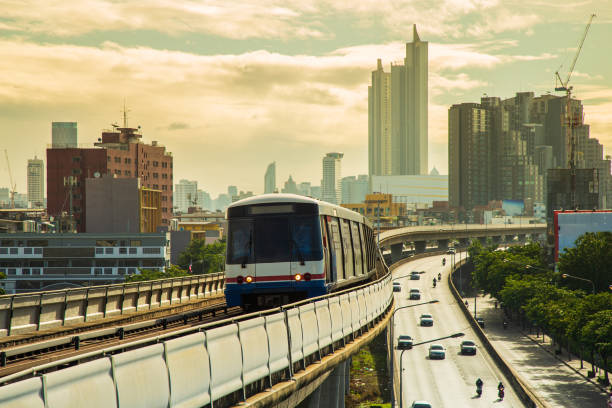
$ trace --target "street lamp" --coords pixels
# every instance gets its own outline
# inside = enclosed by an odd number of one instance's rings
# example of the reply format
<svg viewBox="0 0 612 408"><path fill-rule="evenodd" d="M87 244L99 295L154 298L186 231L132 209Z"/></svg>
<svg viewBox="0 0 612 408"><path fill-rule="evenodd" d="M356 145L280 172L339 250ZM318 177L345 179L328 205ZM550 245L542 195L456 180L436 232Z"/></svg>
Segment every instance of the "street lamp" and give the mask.
<svg viewBox="0 0 612 408"><path fill-rule="evenodd" d="M592 287L592 292L594 296L595 292L595 286L593 281L588 279L579 277L564 273L564 274L561 275L563 279L571 278L584 281L591 283Z"/></svg>
<svg viewBox="0 0 612 408"><path fill-rule="evenodd" d="M440 302L436 299L426 302L418 303L400 307L394 310L390 319L391 321L390 335L391 339L391 372L391 389L392 407L396 406L395 405L395 395L393 389L394 379L393 381L394 363L394 344L395 340L394 335L394 314L400 310L417 306L435 303ZM400 372L400 382L401 380L401 370ZM401 387L400 392L401 394Z"/></svg>
<svg viewBox="0 0 612 408"><path fill-rule="evenodd" d="M403 399L402 395L403 389L403 354L406 350L404 348L400 354L400 408L403 408ZM439 338L428 340L418 343L413 344L413 348L415 346L433 342L450 338L456 338L464 336L464 333L460 332L456 333L450 335ZM393 400L391 406L394 407L394 402ZM393 379L393 372L392 370L391 375Z"/></svg>

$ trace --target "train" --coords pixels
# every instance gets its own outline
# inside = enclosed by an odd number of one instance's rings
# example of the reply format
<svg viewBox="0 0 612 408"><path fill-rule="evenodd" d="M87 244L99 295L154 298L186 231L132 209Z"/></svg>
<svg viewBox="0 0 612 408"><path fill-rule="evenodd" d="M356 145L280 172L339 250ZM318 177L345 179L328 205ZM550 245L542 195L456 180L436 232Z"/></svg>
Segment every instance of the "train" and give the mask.
<svg viewBox="0 0 612 408"><path fill-rule="evenodd" d="M375 276L378 250L370 221L361 214L342 207L308 197L291 194L265 194L240 200L231 204L225 212L228 223L225 274L225 299L228 307L240 306L246 310L275 307L323 295L364 282Z"/></svg>

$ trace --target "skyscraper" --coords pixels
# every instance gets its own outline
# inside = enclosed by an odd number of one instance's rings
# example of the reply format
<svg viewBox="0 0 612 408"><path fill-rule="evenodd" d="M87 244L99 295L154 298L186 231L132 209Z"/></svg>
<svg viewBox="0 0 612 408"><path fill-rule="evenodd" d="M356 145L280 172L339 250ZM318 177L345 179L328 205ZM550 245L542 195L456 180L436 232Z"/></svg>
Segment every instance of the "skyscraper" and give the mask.
<svg viewBox="0 0 612 408"><path fill-rule="evenodd" d="M44 163L42 159L38 159L35 155L35 158L28 160L27 171L27 198L31 208L44 207Z"/></svg>
<svg viewBox="0 0 612 408"><path fill-rule="evenodd" d="M52 148L77 148L77 122L52 122Z"/></svg>
<svg viewBox="0 0 612 408"><path fill-rule="evenodd" d="M183 213L187 213L189 207L194 207L194 204L199 204L201 207L201 203L198 203L198 196L197 181L193 181L182 179L179 183L175 185L174 198L174 206L175 210Z"/></svg>
<svg viewBox="0 0 612 408"><path fill-rule="evenodd" d="M268 165L264 178L264 194L274 193L276 190L276 166L274 161Z"/></svg>
<svg viewBox="0 0 612 408"><path fill-rule="evenodd" d="M376 71L372 72L372 85L368 88L369 108L369 175L428 175L428 42L421 41L414 24L413 29L413 42L406 44L406 55L403 65L392 64L390 73L385 73L382 68L382 63L378 59Z"/></svg>
<svg viewBox="0 0 612 408"><path fill-rule="evenodd" d="M341 160L343 156L343 153L335 153L327 153L322 162L323 166L323 174L321 190L321 200L336 204L340 204L342 195L341 178L342 180L341 171Z"/></svg>

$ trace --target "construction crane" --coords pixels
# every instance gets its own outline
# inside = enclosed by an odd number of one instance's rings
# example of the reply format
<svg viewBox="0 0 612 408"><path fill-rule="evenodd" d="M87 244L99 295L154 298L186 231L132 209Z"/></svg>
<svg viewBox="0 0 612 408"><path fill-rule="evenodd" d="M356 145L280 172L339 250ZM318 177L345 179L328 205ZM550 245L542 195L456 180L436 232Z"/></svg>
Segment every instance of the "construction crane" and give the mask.
<svg viewBox="0 0 612 408"><path fill-rule="evenodd" d="M576 63L578 59L593 19L596 15L592 14L589 19L575 55L567 75L567 78L563 81L558 71L555 72L556 78L555 92L566 92L566 100L565 123L567 135L566 140L569 145L568 164L570 169L571 185L571 202L572 208L576 208L576 144L575 135L573 129L579 121L578 118L574 118L571 109L571 94L574 87L569 85Z"/></svg>
<svg viewBox="0 0 612 408"><path fill-rule="evenodd" d="M10 184L10 207L11 209L15 208L14 202L14 198L16 193L16 183L14 183L10 166L9 158L7 149L4 150L4 151L8 169Z"/></svg>

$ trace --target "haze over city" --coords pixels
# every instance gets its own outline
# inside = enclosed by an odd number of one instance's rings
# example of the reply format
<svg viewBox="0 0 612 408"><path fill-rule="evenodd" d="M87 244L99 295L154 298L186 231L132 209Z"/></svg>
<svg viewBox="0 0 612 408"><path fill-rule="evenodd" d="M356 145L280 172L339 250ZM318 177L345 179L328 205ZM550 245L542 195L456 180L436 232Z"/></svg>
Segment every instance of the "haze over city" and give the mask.
<svg viewBox="0 0 612 408"><path fill-rule="evenodd" d="M342 2L262 2L246 7L238 1L213 4L186 1L137 3L101 1L0 3L0 51L4 57L0 63L0 117L2 148L7 148L19 192L26 191L25 162L35 155L42 158L51 139L51 121L78 121L79 144L91 146L112 123L120 123L124 99L128 108L129 126L142 125L143 140L163 143L174 156L174 182L186 178L198 181L200 187L215 195L226 190L228 184L257 193L263 192L263 175L267 164L276 160L278 185L291 176L297 181L321 182L321 158L329 151L344 152L342 175L367 174L368 105L367 90L378 57L386 69L405 55L405 43L412 40L412 23L417 25L421 39L429 42L429 166L447 174L447 109L454 103L478 101L482 95L509 97L520 91L533 91L538 95L554 90L556 69L564 79L589 15L597 13L573 76L574 96L584 102L585 119L591 126L591 135L605 145L605 154L612 154L612 53L607 52L612 34L612 1L571 3L478 1L395 2L391 4ZM6 164L0 166L0 186L9 186Z"/></svg>

